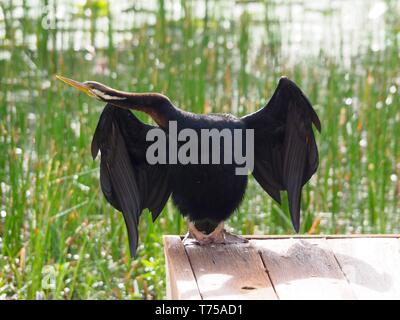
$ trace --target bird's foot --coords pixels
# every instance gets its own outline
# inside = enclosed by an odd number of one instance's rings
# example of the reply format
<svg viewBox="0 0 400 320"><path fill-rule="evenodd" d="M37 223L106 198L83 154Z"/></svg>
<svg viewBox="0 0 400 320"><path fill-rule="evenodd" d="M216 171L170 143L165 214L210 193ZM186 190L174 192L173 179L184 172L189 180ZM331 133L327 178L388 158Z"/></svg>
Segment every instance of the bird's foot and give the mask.
<svg viewBox="0 0 400 320"><path fill-rule="evenodd" d="M188 225L189 229L188 233L186 235L183 240L183 245L196 244L202 245L215 244L228 244L247 243L248 241L247 239L241 236L233 234L234 233L229 232L224 229L224 223L222 222L209 234L205 234L197 229L191 221Z"/></svg>
<svg viewBox="0 0 400 320"><path fill-rule="evenodd" d="M197 229L192 222L188 222L188 229L189 229L183 240L183 244L185 245L194 244L205 245L210 243L209 240L208 235L205 234Z"/></svg>
<svg viewBox="0 0 400 320"><path fill-rule="evenodd" d="M211 233L208 236L210 243L221 244L228 244L247 243L248 241L249 240L241 236L233 234L234 233L229 232L224 229L223 229L219 231L215 230Z"/></svg>

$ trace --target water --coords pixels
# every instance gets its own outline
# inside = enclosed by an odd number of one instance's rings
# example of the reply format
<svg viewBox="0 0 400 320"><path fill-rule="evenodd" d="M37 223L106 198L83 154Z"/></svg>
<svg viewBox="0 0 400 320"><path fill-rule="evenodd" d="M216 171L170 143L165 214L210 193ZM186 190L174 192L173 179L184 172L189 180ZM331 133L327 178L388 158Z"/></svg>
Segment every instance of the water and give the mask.
<svg viewBox="0 0 400 320"><path fill-rule="evenodd" d="M341 0L305 1L294 0L278 1L236 1L236 6L229 0L220 1L188 1L192 18L202 20L207 12L213 18L219 21L226 30L236 23L244 13L248 13L250 18L250 32L252 36L251 48L257 49L261 41L268 41L265 17L274 17L268 21L268 28L279 27L283 55L291 61L307 56L317 56L322 50L332 56L346 59L362 50L369 48L375 51L382 50L385 45L385 15L389 7L385 1L361 0L345 1ZM54 43L50 43L49 50L54 44L57 50L66 49L66 44L72 43L75 51L89 47L104 48L110 46L108 34L111 22L113 35L113 46L126 46L134 37L133 30L144 25L153 25L157 24L159 3L165 2L156 0L137 1L132 5L120 0L113 1L112 7L105 1L70 1L66 0L56 1L45 1L49 4L44 6L42 1L30 1L25 7L22 0L14 1L5 0L0 15L0 38L4 41L6 33L4 10L6 8L9 28L15 29L14 45L25 45L32 50L36 50L37 38L34 33L25 35L24 20L36 20L44 30L56 30L56 34L61 34ZM181 2L171 0L164 3L164 17L170 21L180 21L185 15L185 10ZM97 8L95 22L96 35L91 34L92 7ZM3 51L0 57L5 60L11 56Z"/></svg>

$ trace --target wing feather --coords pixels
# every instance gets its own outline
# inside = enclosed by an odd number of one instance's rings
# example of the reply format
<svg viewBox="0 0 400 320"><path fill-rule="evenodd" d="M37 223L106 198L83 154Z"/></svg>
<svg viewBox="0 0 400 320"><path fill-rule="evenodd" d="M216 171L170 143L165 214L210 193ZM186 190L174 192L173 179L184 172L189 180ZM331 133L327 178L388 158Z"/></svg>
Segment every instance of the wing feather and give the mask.
<svg viewBox="0 0 400 320"><path fill-rule="evenodd" d="M101 188L106 199L113 207L122 212L128 233L130 252L132 256L136 255L138 244L138 230L139 218L143 209L148 208L152 213L153 221L158 217L171 193L169 182L169 171L167 166L149 165L145 159L147 144L145 138L148 131L153 127L142 123L128 110L117 108L107 104L102 113L93 138L91 148L93 159L101 150L100 177Z"/></svg>
<svg viewBox="0 0 400 320"><path fill-rule="evenodd" d="M268 194L280 204L280 191L286 190L288 194L289 206L292 223L297 233L300 227L300 214L301 192L303 186L317 170L318 164L318 151L312 127L313 123L319 132L321 128L320 120L309 101L295 83L286 78L281 78L277 88L267 105L258 111L242 118L248 128L255 129L255 165L253 176Z"/></svg>

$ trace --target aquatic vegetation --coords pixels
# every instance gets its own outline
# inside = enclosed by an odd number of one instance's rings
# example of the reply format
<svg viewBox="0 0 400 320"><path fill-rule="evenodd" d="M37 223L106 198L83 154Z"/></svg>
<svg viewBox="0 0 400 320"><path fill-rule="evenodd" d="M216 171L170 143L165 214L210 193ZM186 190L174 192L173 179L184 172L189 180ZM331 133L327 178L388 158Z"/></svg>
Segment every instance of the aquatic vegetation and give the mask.
<svg viewBox="0 0 400 320"><path fill-rule="evenodd" d="M400 54L400 7L397 1L239 1L233 6L230 1L181 1L176 0L138 1L133 7L114 1L59 1L43 0L36 3L4 0L0 4L0 298L58 299L69 298L162 298L165 293L165 281L162 234L181 234L186 228L170 202L154 225L147 211L141 219L141 243L136 261L130 261L123 217L107 204L100 191L98 177L98 162L91 159L89 145L103 104L71 91L56 81L55 74L59 73L78 80L96 80L127 91L157 91L165 93L180 107L197 112L227 112L245 114L263 106L273 91L281 74L290 77L307 93L321 120L323 131L317 138L320 154L320 169L303 192L301 233L400 233ZM281 210L251 179L244 203L228 223L238 233L284 234L293 232L286 203ZM141 113L137 116L147 121Z"/></svg>

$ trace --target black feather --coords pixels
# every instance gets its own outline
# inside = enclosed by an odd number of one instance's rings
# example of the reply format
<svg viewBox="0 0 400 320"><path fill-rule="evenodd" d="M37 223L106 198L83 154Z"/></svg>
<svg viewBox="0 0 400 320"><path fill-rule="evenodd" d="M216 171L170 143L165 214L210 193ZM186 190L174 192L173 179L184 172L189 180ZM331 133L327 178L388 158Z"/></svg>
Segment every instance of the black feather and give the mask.
<svg viewBox="0 0 400 320"><path fill-rule="evenodd" d="M312 128L312 123L316 126L317 130L321 131L321 125L318 117L307 98L293 82L286 78L281 78L277 88L267 105L259 111L242 118L247 127L255 130L255 167L253 174L256 180L271 197L280 203L280 191L286 190L288 194L289 206L291 220L295 230L299 233L300 223L301 187L310 179L317 169L318 165L318 152Z"/></svg>
<svg viewBox="0 0 400 320"><path fill-rule="evenodd" d="M107 200L113 207L122 212L127 228L131 255L135 257L138 244L138 230L139 218L143 209L148 208L152 213L153 221L157 218L169 197L171 193L168 178L168 166L151 166L145 162L146 142L145 138L147 131L153 127L141 123L130 111L106 105L102 113L93 138L91 149L93 158L97 156L98 151L101 150L100 180L102 191Z"/></svg>

